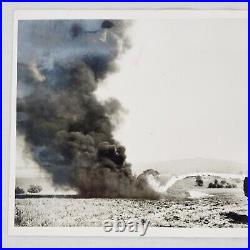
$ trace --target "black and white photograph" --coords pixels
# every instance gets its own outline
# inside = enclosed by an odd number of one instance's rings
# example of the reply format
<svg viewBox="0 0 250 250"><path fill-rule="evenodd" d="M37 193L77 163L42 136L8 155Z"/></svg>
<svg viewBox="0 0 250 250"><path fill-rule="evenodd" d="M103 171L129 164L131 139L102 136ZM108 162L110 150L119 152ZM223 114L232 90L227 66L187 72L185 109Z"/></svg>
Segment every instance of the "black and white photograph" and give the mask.
<svg viewBox="0 0 250 250"><path fill-rule="evenodd" d="M209 12L203 15L197 13L158 11L143 15L114 11L110 14L81 13L65 15L48 14L42 15L22 15L16 19L15 104L15 127L13 163L13 219L12 224L16 231L33 229L53 234L54 230L66 229L70 232L75 229L98 230L105 236L115 233L147 236L154 229L166 232L173 230L209 230L215 234L220 230L237 230L239 234L247 232L248 224L248 52L247 15L233 11L232 15Z"/></svg>

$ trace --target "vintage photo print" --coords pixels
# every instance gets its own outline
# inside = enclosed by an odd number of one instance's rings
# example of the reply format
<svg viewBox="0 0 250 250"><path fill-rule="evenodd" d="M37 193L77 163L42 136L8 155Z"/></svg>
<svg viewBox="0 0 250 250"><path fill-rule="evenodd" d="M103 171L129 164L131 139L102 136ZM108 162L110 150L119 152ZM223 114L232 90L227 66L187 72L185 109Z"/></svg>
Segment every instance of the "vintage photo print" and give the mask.
<svg viewBox="0 0 250 250"><path fill-rule="evenodd" d="M13 123L11 176L12 190L10 195L11 207L10 232L14 234L37 235L170 236L181 236L246 237L248 225L248 208L247 101L247 13L242 11L57 11L17 11L15 18L15 41L13 75Z"/></svg>

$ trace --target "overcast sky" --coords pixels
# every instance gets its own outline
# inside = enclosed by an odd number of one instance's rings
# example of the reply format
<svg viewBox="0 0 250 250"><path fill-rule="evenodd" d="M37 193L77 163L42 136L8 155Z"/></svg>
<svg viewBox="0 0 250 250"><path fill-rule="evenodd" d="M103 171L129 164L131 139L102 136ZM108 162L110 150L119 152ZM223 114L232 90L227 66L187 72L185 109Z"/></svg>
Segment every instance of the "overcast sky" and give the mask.
<svg viewBox="0 0 250 250"><path fill-rule="evenodd" d="M118 62L121 71L110 75L97 93L101 100L111 96L117 97L128 112L123 116L123 121L115 133L118 140L126 146L127 150L128 160L132 162L163 161L178 159L200 157L231 160L247 164L247 20L239 19L205 19L201 20L195 19L172 19L170 20L144 20L136 21L130 29L132 47Z"/></svg>

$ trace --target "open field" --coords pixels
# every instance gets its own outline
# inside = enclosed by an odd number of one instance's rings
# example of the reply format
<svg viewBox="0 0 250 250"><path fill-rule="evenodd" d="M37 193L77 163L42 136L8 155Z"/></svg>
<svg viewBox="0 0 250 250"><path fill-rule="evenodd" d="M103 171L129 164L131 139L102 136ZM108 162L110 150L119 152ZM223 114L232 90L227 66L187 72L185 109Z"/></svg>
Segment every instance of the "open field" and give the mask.
<svg viewBox="0 0 250 250"><path fill-rule="evenodd" d="M248 227L247 222L247 199L244 194L240 184L238 188L230 189L209 189L205 187L199 188L195 187L189 192L183 192L181 187L185 184L176 183L175 188L170 188L168 197L160 200L145 200L123 199L93 199L71 198L32 198L16 199L15 210L15 225L24 227L43 226L68 226L72 227L75 226L79 227L88 226L102 226L102 222L108 219L122 219L126 222L132 220L136 221L149 220L151 226L160 227L205 227L224 228L237 227L244 228ZM209 195L203 198L192 198L189 194L198 190ZM190 178L185 181L191 183Z"/></svg>

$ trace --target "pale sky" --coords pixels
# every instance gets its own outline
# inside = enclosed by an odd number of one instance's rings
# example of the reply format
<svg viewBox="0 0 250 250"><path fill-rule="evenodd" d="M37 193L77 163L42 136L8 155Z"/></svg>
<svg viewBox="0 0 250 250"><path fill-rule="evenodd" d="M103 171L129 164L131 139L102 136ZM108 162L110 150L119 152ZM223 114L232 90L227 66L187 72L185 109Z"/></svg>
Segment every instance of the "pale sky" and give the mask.
<svg viewBox="0 0 250 250"><path fill-rule="evenodd" d="M119 72L109 75L105 82L97 92L100 99L111 97L117 98L128 112L123 116L123 120L115 134L117 139L126 146L128 158L130 162L164 161L178 159L199 157L230 160L247 164L247 76L247 51L247 20L239 19L174 19L168 20L144 20L136 21L130 29L130 34L132 46L120 59L118 63L120 68Z"/></svg>

